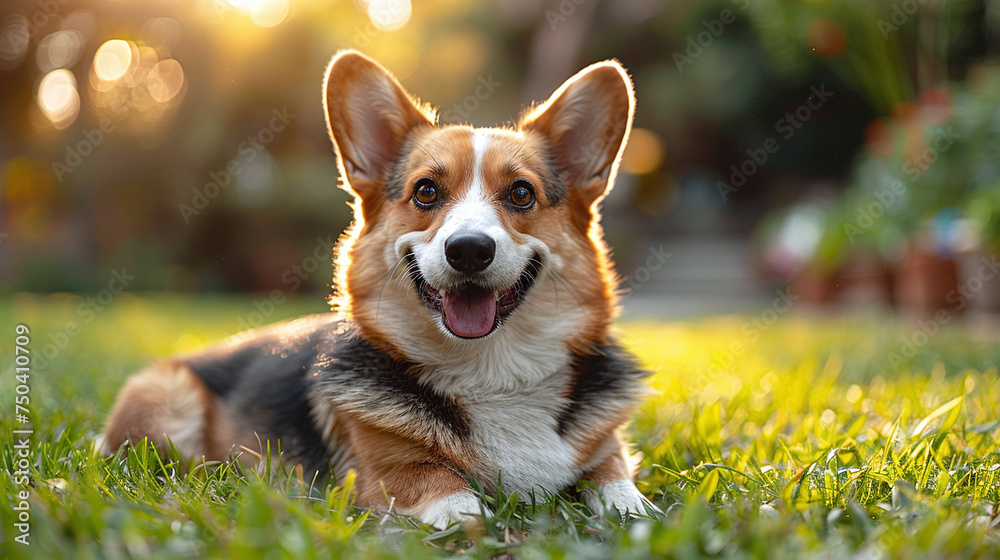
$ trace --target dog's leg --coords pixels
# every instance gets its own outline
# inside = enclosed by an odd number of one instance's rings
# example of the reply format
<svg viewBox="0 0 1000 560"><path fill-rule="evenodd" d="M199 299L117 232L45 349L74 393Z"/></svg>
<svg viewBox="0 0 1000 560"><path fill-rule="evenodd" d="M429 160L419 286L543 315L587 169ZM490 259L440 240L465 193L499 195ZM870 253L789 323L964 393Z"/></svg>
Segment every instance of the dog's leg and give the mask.
<svg viewBox="0 0 1000 560"><path fill-rule="evenodd" d="M442 529L453 523L480 515L482 511L480 501L466 481L449 469L435 465L420 465L411 469L403 479L407 479L411 476L416 476L415 485L422 495L418 502L408 505L401 504L400 512L415 516L423 522Z"/></svg>
<svg viewBox="0 0 1000 560"><path fill-rule="evenodd" d="M146 437L162 451L168 449L168 437L182 454L189 457L204 456L211 447L208 436L214 414L214 400L206 387L188 367L178 363L162 362L153 365L128 379L117 399L105 432L101 452L105 455L113 455L124 442L136 442Z"/></svg>
<svg viewBox="0 0 1000 560"><path fill-rule="evenodd" d="M586 473L582 478L594 482L597 487L596 491L590 488L582 493L585 503L594 511L602 515L605 510L605 505L615 507L624 518L628 514L647 515L647 508L655 513L661 511L638 491L633 481L633 476L626 455L625 449L617 435L612 435L606 444L613 445L614 451L593 469Z"/></svg>
<svg viewBox="0 0 1000 560"><path fill-rule="evenodd" d="M375 509L384 510L388 507L386 497L392 499L393 509L399 513L416 517L423 522L442 529L454 522L481 515L481 503L467 482L454 471L440 464L424 463L411 463L384 468L374 465L359 465L358 480L372 481L364 486L359 485L359 502L371 504Z"/></svg>

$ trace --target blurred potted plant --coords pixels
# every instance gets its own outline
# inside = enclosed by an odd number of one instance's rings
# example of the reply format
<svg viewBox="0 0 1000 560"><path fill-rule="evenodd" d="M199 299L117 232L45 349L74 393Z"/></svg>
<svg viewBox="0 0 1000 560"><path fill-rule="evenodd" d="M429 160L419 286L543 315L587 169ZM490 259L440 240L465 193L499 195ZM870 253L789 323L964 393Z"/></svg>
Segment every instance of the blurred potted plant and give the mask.
<svg viewBox="0 0 1000 560"><path fill-rule="evenodd" d="M951 114L948 96L934 89L916 105L891 120L882 121L873 126L867 142L867 153L854 173L858 184L872 199L870 209L884 211L886 222L893 222L906 236L905 250L895 269L894 292L902 306L927 311L947 306L949 293L956 288L958 275L956 262L957 238L956 232L960 231L959 216L954 207L968 195L969 184L960 160L966 155L958 144L958 136L949 121Z"/></svg>
<svg viewBox="0 0 1000 560"><path fill-rule="evenodd" d="M1000 311L1000 273L994 270L1000 257L1000 179L990 185L979 190L970 197L966 212L977 241L973 249L965 253L961 259L962 277L969 283L977 282L983 286L981 293L970 299L973 307L995 313Z"/></svg>
<svg viewBox="0 0 1000 560"><path fill-rule="evenodd" d="M841 208L834 200L827 196L808 199L788 208L773 213L765 219L759 231L758 240L760 260L765 266L765 273L791 283L790 290L810 303L824 304L834 300L839 290L839 273L847 254L846 237L837 225L841 222Z"/></svg>
<svg viewBox="0 0 1000 560"><path fill-rule="evenodd" d="M974 242L961 258L962 278L967 287L971 307L1000 313L1000 276L995 269L1000 251L1000 67L979 66L972 71L965 87L956 94L956 113L954 121L960 137L960 152L965 156L961 164L966 173L971 192L964 207L964 215L968 220ZM974 295L971 288L982 286Z"/></svg>
<svg viewBox="0 0 1000 560"><path fill-rule="evenodd" d="M969 0L921 2L918 10L900 15L897 4L889 0L835 0L831 2L807 2L800 0L762 0L747 5L747 14L756 27L778 70L791 75L801 74L808 64L822 64L864 94L883 117L870 124L852 183L839 202L840 218L825 221L811 261L802 271L828 273L833 253L839 263L838 274L840 283L867 282L889 286L884 291L890 302L897 291L904 305L929 308L943 304L957 280L953 237L960 228L955 209L976 185L966 161L975 146L954 132L952 98L940 85L948 77L948 55L958 40L967 15L977 6Z"/></svg>

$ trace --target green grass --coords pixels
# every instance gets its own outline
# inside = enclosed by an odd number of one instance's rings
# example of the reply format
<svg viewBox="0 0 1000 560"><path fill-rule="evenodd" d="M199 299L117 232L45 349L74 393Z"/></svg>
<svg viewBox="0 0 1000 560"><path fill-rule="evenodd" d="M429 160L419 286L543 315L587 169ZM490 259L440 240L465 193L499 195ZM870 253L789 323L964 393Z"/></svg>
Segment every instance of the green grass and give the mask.
<svg viewBox="0 0 1000 560"><path fill-rule="evenodd" d="M426 558L462 554L477 558L644 558L648 557L831 558L993 558L1000 557L1000 453L996 450L1000 428L999 348L992 336L977 337L954 325L931 337L906 364L889 363L890 353L902 354L904 339L912 340L917 327L876 318L785 318L767 329L747 328L747 318L731 317L662 324L623 324L623 338L655 372L650 397L626 432L640 456L639 487L666 512L661 518L628 521L593 515L569 490L535 506L504 495L488 504L496 513L483 530L436 532L409 519L374 514L352 507L351 480L311 485L279 466L261 471L224 465L194 466L177 459L162 462L149 447L138 446L121 457L103 460L92 448L123 378L152 359L197 348L236 330L255 308L248 297L117 296L106 309L93 315L77 313L77 297L17 295L0 305L7 331L0 339L4 359L0 398L0 429L4 435L0 467L0 556L15 558L237 557L242 558ZM30 384L32 438L29 547L14 543L15 453L9 434L22 427L14 418L13 347L17 322L30 326L32 357L39 358L50 344L48 365L32 370ZM269 321L324 309L320 297L290 301L276 308Z"/></svg>

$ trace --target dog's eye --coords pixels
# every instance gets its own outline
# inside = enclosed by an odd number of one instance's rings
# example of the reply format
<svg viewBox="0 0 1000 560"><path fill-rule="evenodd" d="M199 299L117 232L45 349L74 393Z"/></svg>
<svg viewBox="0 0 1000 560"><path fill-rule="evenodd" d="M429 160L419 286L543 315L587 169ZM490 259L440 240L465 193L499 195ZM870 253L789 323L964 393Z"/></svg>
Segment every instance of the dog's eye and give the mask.
<svg viewBox="0 0 1000 560"><path fill-rule="evenodd" d="M421 178L416 184L413 200L417 206L424 209L428 208L437 202L439 198L438 190L433 180L428 178Z"/></svg>
<svg viewBox="0 0 1000 560"><path fill-rule="evenodd" d="M535 196L533 186L528 181L520 180L513 183L508 196L508 201L519 209L524 210L531 208L535 201Z"/></svg>

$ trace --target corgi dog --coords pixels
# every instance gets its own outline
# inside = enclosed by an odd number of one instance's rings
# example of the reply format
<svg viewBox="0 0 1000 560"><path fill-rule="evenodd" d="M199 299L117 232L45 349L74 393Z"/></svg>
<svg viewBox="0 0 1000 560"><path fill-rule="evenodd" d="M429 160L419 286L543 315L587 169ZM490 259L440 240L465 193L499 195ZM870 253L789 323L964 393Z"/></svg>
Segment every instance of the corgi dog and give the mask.
<svg viewBox="0 0 1000 560"><path fill-rule="evenodd" d="M471 489L470 480L527 496L562 490L583 479L593 483L581 497L597 512L609 505L624 513L643 514L656 509L638 490L619 431L645 392L646 371L616 341L611 328L617 313L616 282L599 222L598 205L612 186L631 127L635 103L630 77L617 61L598 62L567 80L546 102L529 108L514 127L490 128L437 124L434 110L412 97L386 69L359 52L345 51L334 56L324 81L325 111L344 189L354 195L355 220L335 249L334 311L248 332L203 352L156 363L129 379L118 396L106 428L102 452L113 455L121 445L147 438L162 449L172 444L184 455L211 460L260 458L269 443L287 463L302 465L307 477L356 473L357 504L383 511L390 508L440 528L487 510Z"/></svg>

